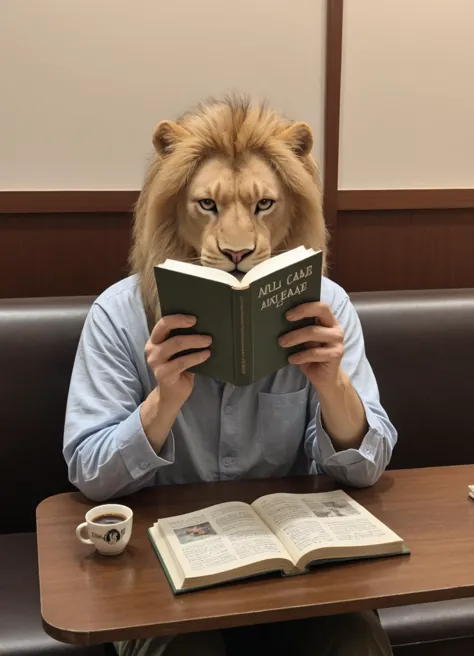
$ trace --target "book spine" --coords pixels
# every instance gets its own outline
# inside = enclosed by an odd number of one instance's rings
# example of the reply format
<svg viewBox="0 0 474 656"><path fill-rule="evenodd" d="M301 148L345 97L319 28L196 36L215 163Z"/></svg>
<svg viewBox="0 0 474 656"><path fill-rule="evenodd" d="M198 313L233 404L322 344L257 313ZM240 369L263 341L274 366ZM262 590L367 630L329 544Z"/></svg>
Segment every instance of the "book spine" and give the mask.
<svg viewBox="0 0 474 656"><path fill-rule="evenodd" d="M233 326L234 342L233 346L234 360L234 385L247 385L253 382L252 324L251 309L251 301L250 288L238 289L233 288Z"/></svg>

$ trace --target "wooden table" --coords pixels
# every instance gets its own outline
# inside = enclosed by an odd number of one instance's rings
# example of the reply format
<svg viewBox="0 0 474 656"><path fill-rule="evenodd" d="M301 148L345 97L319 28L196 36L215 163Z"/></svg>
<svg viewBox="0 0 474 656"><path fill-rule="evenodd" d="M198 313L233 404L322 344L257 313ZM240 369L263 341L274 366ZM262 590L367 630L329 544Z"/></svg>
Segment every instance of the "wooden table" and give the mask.
<svg viewBox="0 0 474 656"><path fill-rule="evenodd" d="M288 479L173 486L145 490L123 501L135 510L134 530L128 550L119 557L103 557L76 540L75 528L92 504L79 493L63 494L44 500L37 509L39 568L42 614L45 631L62 642L86 644L220 628L401 605L474 596L474 501L467 496L467 486L474 483L474 466L388 471L374 487L362 490L346 490L357 500L404 538L413 555L403 557L325 566L307 575L288 579L272 578L227 585L174 597L145 531L158 517L174 515L230 500L252 501L263 494L280 491L300 493L333 489L336 485L321 476Z"/></svg>

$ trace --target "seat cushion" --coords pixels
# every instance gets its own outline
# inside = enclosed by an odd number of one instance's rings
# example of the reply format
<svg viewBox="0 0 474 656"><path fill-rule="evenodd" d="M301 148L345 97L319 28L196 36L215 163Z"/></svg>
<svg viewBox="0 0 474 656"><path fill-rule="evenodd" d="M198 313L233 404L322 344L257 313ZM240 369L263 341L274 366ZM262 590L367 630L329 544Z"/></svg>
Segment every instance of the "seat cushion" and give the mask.
<svg viewBox="0 0 474 656"><path fill-rule="evenodd" d="M0 535L0 656L104 656L106 652L103 646L86 647L67 645L59 642L48 636L43 630L41 621L37 561L36 534L32 533Z"/></svg>
<svg viewBox="0 0 474 656"><path fill-rule="evenodd" d="M404 645L474 636L474 598L463 599L412 605L380 610L381 621L390 638L392 645Z"/></svg>

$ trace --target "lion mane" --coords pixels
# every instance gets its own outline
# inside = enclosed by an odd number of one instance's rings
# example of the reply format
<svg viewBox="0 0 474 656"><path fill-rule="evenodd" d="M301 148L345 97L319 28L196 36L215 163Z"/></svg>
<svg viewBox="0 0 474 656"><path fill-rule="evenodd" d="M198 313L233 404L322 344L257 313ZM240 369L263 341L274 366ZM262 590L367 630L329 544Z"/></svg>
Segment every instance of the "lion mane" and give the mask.
<svg viewBox="0 0 474 656"><path fill-rule="evenodd" d="M292 197L292 214L289 230L275 250L287 250L301 245L322 250L326 262L327 240L322 208L320 176L316 162L311 153L313 142L311 130L306 123L291 121L274 111L265 103L253 105L248 98L231 96L221 100L212 100L183 115L174 123L167 121L160 122L154 132L153 141L156 151L146 174L144 184L135 207L131 250L129 258L131 273L139 276L142 299L147 317L151 325L158 319L158 300L153 267L169 258L180 260L199 260L200 254L188 243L185 231L181 230L177 199L188 184L197 168L206 158L217 155L227 158L231 162L248 153L261 155L276 174ZM175 140L177 131L181 139Z"/></svg>

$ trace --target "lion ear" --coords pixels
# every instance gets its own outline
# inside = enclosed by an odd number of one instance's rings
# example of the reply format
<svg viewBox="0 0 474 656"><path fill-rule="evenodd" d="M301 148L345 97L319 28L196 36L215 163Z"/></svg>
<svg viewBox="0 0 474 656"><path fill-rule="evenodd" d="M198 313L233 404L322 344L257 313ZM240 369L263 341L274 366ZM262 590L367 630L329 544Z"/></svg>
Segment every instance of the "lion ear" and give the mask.
<svg viewBox="0 0 474 656"><path fill-rule="evenodd" d="M313 147L313 143L314 143L312 131L309 125L303 122L296 122L291 125L282 132L278 137L282 140L290 147L297 156L302 157L309 155Z"/></svg>
<svg viewBox="0 0 474 656"><path fill-rule="evenodd" d="M171 154L175 149L177 144L184 139L189 136L189 132L174 122L165 120L160 122L155 129L153 136L153 143L156 151L161 157L165 157Z"/></svg>

